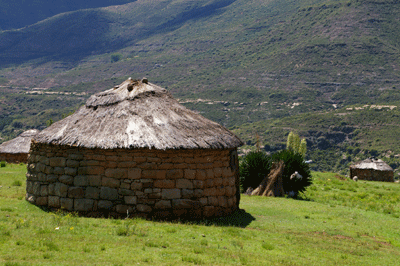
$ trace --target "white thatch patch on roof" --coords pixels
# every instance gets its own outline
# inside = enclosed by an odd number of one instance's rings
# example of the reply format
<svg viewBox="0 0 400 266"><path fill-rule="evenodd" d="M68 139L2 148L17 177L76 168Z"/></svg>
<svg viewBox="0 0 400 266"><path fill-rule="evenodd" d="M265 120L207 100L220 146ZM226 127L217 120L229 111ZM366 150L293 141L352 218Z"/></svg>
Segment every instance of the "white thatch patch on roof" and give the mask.
<svg viewBox="0 0 400 266"><path fill-rule="evenodd" d="M29 153L31 141L33 137L39 133L39 130L33 129L24 132L17 137L9 141L3 142L0 146L0 153L7 153L11 154L24 153Z"/></svg>
<svg viewBox="0 0 400 266"><path fill-rule="evenodd" d="M385 171L393 171L393 170L390 166L380 159L367 159L365 160L360 162L350 167L360 169L367 169Z"/></svg>
<svg viewBox="0 0 400 266"><path fill-rule="evenodd" d="M152 148L165 150L170 149L219 149L234 148L242 145L241 140L224 127L184 107L173 98L167 90L150 83L145 79L140 81L129 79L118 86L92 96L88 99L87 103L72 115L55 123L36 136L34 140L40 143L95 148L111 149L118 148Z"/></svg>

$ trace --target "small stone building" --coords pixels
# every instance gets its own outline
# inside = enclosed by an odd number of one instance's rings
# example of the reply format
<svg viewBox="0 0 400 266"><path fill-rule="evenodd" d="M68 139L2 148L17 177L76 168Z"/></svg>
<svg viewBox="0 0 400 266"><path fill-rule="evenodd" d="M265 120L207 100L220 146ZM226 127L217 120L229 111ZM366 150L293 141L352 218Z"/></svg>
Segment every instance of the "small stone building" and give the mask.
<svg viewBox="0 0 400 266"><path fill-rule="evenodd" d="M21 162L26 163L27 161L30 148L31 141L34 136L39 133L39 130L33 129L26 131L22 133L17 137L9 141L4 142L0 146L0 161L5 161L9 163L19 163Z"/></svg>
<svg viewBox="0 0 400 266"><path fill-rule="evenodd" d="M390 166L380 159L375 159L367 159L350 166L350 176L352 179L355 175L360 180L379 181L394 182L394 175L393 170Z"/></svg>
<svg viewBox="0 0 400 266"><path fill-rule="evenodd" d="M237 147L243 144L241 140L225 128L182 106L164 89L148 82L147 79L139 80L128 79L120 85L90 97L84 106L68 117L55 123L36 136L32 142L27 175L27 200L37 205L77 212L90 216L118 216L135 215L165 219L210 217L227 215L239 207L239 184Z"/></svg>

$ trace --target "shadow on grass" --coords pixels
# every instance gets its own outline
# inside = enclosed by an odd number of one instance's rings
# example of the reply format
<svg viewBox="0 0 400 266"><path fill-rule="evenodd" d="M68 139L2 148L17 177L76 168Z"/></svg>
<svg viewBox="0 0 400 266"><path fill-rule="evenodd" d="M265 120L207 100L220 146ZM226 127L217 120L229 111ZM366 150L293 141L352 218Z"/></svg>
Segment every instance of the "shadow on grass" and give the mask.
<svg viewBox="0 0 400 266"><path fill-rule="evenodd" d="M210 226L229 226L245 228L246 227L253 221L255 220L255 217L253 216L249 213L242 209L238 209L228 216L215 218L203 219L198 221L194 220L180 221L184 223L186 223L185 222L193 224L203 225Z"/></svg>

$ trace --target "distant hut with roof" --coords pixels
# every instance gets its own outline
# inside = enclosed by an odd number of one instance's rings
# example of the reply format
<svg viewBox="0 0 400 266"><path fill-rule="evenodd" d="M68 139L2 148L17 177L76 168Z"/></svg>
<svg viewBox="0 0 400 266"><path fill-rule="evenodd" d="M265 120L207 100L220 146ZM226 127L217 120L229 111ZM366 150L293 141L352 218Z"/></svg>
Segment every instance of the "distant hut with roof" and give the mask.
<svg viewBox="0 0 400 266"><path fill-rule="evenodd" d="M53 124L35 137L32 143L27 175L27 200L37 205L74 211L90 216L138 215L146 217L165 218L197 218L227 215L237 209L239 204L239 182L237 149L242 143L240 139L224 127L182 106L164 89L148 82L147 79L137 80L128 79L118 86L90 97L85 105L70 116Z"/></svg>
<svg viewBox="0 0 400 266"><path fill-rule="evenodd" d="M5 142L0 145L0 161L5 161L9 163L19 163L21 162L26 163L27 161L30 148L31 141L34 136L39 133L39 130L33 129L26 131L22 133L17 137L11 140Z"/></svg>
<svg viewBox="0 0 400 266"><path fill-rule="evenodd" d="M390 166L380 159L371 158L362 161L350 166L350 176L352 179L356 175L360 180L379 181L394 182L394 175L393 170Z"/></svg>

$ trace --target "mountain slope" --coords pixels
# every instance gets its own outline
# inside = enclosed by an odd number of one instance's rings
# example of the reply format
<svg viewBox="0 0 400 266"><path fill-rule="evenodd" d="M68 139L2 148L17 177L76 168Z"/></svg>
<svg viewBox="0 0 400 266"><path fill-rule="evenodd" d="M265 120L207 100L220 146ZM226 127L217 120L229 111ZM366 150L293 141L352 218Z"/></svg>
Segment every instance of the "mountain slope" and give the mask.
<svg viewBox="0 0 400 266"><path fill-rule="evenodd" d="M134 0L88 0L84 1L70 0L59 0L55 1L47 0L34 0L32 1L16 0L11 1L7 0L0 0L0 30L7 30L21 28L35 23L60 13L75 11L81 9L95 8L116 5L127 4L125 3L136 1Z"/></svg>
<svg viewBox="0 0 400 266"><path fill-rule="evenodd" d="M169 1L155 0L134 2L125 5L79 11L58 15L25 28L0 33L0 87L0 91L5 93L0 119L4 121L2 136L9 137L27 127L43 127L50 114L44 110L51 108L48 103L59 104L60 108L54 111L54 120L59 119L73 108L65 109L66 99L81 105L87 96L110 87L130 76L134 78L148 77L150 81L168 89L187 106L218 122L230 127L254 122L281 118L304 113L329 111L355 104L396 104L400 101L399 46L400 37L399 26L400 1L390 0L361 1L355 0L277 0ZM34 123L16 113L32 113L36 113L41 124ZM40 88L48 94L28 95L35 88ZM7 99L19 99L21 104L12 106ZM34 111L26 105L35 101ZM57 98L52 93L61 93Z"/></svg>

